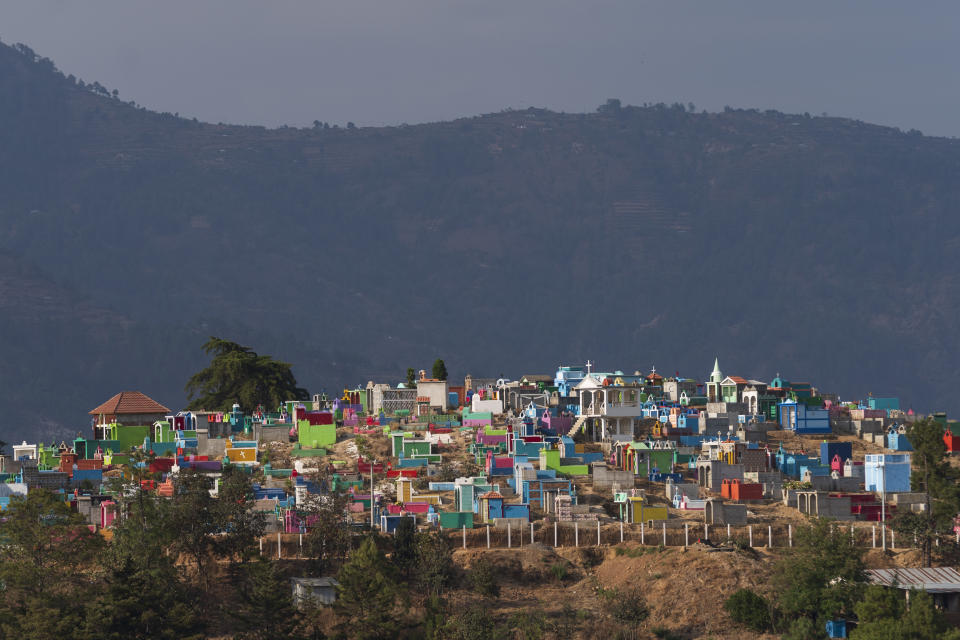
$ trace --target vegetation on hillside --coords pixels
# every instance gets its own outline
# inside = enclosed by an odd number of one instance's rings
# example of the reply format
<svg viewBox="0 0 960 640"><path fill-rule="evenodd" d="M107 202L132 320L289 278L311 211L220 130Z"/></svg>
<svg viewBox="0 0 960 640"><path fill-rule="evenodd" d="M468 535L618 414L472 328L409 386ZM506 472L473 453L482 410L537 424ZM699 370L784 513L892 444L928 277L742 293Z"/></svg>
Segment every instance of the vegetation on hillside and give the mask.
<svg viewBox="0 0 960 640"><path fill-rule="evenodd" d="M931 418L910 422L906 428L906 435L913 449L911 456L911 487L913 491L926 493L926 501L922 512L906 510L897 513L893 522L894 529L899 533L915 539L921 551L921 566L929 567L935 553L940 556L953 553L949 547L934 546L937 539L945 534L950 534L957 525L960 512L960 470L950 464L944 440L944 426ZM958 558L940 558L955 562Z"/></svg>
<svg viewBox="0 0 960 640"><path fill-rule="evenodd" d="M139 374L151 396L177 406L183 379L197 363L194 347L199 335L230 335L296 363L299 381L310 389L392 378L425 353L445 353L451 375L550 370L561 361L590 359L626 369L665 363L686 375L703 375L716 353L730 372L772 377L777 370L848 397L872 392L902 396L919 408L953 408L952 372L960 341L948 320L958 311L960 280L954 276L960 233L953 205L960 197L960 143L844 119L748 110L701 113L681 104L632 106L610 100L593 114L567 114L532 108L424 125L374 128L265 128L208 124L146 110L89 81L82 82L26 48L0 47L0 233L2 305L14 311L0 318L3 378L25 381L18 389L0 392L15 424L36 421L39 384L45 418L70 427L92 402ZM531 323L529 317L547 310L553 320Z"/></svg>

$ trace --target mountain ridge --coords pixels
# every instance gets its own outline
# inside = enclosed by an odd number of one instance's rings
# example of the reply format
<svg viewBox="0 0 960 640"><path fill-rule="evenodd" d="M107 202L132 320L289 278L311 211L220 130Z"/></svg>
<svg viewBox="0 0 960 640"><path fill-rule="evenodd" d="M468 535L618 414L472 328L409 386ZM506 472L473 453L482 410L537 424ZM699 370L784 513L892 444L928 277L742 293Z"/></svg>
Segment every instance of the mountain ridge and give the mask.
<svg viewBox="0 0 960 640"><path fill-rule="evenodd" d="M593 114L560 114L541 109L503 112L439 123L377 128L298 129L206 124L145 110L77 84L31 52L0 46L0 248L11 261L42 272L78 296L129 320L130 345L137 345L137 332L176 335L171 353L145 348L158 372L143 391L174 407L207 334L221 334L293 363L301 383L312 388L400 379L408 366L423 367L442 356L454 374L516 374L591 358L614 369L657 367L703 378L717 354L725 371L808 379L847 397L874 392L901 396L919 409L958 409L951 395L960 345L950 329L960 290L953 264L960 252L960 223L952 214L960 197L960 142L849 120L746 110L694 114L679 106L628 107L610 100ZM132 357L116 357L117 378L90 376L88 405L116 393L114 380L139 368ZM21 346L0 341L10 372L37 370L22 349L43 338L21 331ZM50 402L49 419L66 427L79 419L76 400ZM90 330L67 319L47 329L94 345ZM2 397L15 416L31 404L22 395ZM82 373L83 356L65 349L60 355ZM30 431L0 425L0 433Z"/></svg>

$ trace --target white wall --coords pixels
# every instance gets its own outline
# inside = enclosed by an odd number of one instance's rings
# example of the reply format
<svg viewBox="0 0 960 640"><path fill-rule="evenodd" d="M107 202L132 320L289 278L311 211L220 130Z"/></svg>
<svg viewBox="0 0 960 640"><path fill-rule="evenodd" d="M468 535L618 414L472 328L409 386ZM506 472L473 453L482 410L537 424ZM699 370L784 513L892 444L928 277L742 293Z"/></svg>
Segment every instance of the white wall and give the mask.
<svg viewBox="0 0 960 640"><path fill-rule="evenodd" d="M490 412L494 415L499 415L503 413L503 405L502 401L497 399L491 400L490 399L484 400L480 399L479 394L474 394L471 401L471 412L477 413L482 412Z"/></svg>

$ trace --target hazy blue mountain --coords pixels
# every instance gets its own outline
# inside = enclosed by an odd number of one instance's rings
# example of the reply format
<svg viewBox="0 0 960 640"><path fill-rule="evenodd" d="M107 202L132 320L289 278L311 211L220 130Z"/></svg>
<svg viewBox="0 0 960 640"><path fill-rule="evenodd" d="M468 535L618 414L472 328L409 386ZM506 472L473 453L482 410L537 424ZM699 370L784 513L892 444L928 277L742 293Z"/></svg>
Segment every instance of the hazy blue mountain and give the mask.
<svg viewBox="0 0 960 640"><path fill-rule="evenodd" d="M183 402L182 385L204 360L198 348L210 333L237 340L292 363L300 382L311 389L402 378L407 366L424 367L443 356L453 375L519 375L592 359L605 369L649 369L704 378L718 355L724 373L771 379L776 372L845 395L898 395L919 410L952 409L960 345L952 322L960 307L960 218L960 143L848 120L752 111L698 114L677 106L622 107L611 101L592 114L560 114L542 110L511 111L448 122L388 128L273 129L206 124L148 111L65 76L27 49L0 46L0 279L3 290L0 348L5 416L0 435L28 433L41 424L73 431L86 427L86 411L119 390L134 387L172 406Z"/></svg>

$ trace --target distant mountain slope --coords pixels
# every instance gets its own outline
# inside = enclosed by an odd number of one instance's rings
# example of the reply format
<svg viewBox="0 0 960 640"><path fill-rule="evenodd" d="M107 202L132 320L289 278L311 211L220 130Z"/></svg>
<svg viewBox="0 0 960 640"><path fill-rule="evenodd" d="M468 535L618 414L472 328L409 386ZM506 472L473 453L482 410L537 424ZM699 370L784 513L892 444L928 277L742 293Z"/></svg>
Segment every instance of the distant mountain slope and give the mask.
<svg viewBox="0 0 960 640"><path fill-rule="evenodd" d="M424 125L382 128L305 130L211 125L150 112L80 86L28 52L0 45L0 248L132 323L116 330L138 345L140 325L197 335L196 345L178 344L174 360L194 363L203 335L228 330L255 338L295 364L302 382L313 388L402 375L407 366L425 366L441 355L455 374L517 374L590 358L609 368L649 368L704 377L717 354L726 373L803 378L844 394L897 394L920 409L960 409L953 395L960 345L951 321L960 308L956 267L960 254L960 143L847 120L745 111L695 115L680 108L606 105L595 114L560 114L534 109ZM130 364L110 377L87 376L103 390L85 401L45 400L45 409L60 422L117 391L115 380L136 373ZM25 350L13 365L27 380L38 379L50 365L27 358L32 342L13 345L0 336L0 350ZM192 370L182 364L166 371L165 389L179 390ZM65 372L84 359L83 353L67 345L56 354Z"/></svg>

